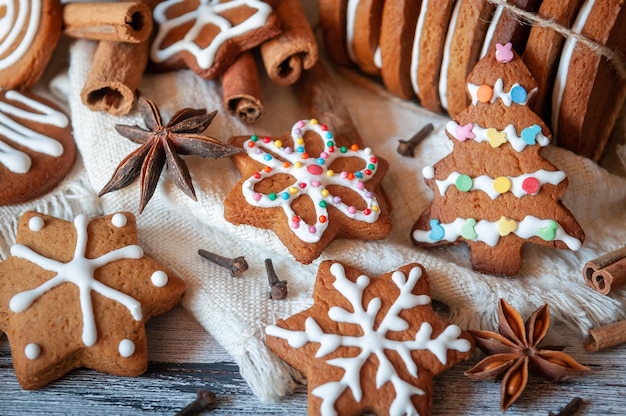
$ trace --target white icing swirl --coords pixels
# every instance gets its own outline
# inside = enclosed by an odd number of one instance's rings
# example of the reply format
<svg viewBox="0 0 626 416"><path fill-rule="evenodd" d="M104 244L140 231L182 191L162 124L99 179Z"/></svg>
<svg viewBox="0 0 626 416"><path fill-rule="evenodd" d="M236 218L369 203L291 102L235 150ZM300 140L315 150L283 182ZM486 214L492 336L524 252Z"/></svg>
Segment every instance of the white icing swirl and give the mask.
<svg viewBox="0 0 626 416"><path fill-rule="evenodd" d="M2 17L0 17L0 71L10 67L23 57L33 43L36 34L39 29L39 24L42 13L42 0L1 0L0 5L4 10Z"/></svg>

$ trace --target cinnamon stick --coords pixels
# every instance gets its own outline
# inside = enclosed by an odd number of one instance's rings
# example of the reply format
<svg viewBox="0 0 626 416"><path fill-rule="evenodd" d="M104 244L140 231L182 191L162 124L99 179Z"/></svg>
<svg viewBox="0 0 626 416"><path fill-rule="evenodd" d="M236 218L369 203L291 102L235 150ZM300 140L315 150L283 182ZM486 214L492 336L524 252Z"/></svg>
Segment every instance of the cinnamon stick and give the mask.
<svg viewBox="0 0 626 416"><path fill-rule="evenodd" d="M119 116L129 114L135 99L135 91L139 86L148 60L149 42L133 43L106 41L100 41L94 56L93 64L81 93L82 103L93 111L106 111L113 115Z"/></svg>
<svg viewBox="0 0 626 416"><path fill-rule="evenodd" d="M227 68L221 76L221 80L223 89L223 99L224 105L231 114L235 115L242 121L248 124L256 122L262 117L264 108L262 101L261 89L256 62L251 52L245 52L238 57L236 61Z"/></svg>
<svg viewBox="0 0 626 416"><path fill-rule="evenodd" d="M148 5L142 2L104 2L102 3L69 3L64 6L63 13L64 34L74 38L83 38L87 39L138 43L146 41L152 32L152 13Z"/></svg>
<svg viewBox="0 0 626 416"><path fill-rule="evenodd" d="M611 324L597 328L591 329L589 337L583 344L584 348L588 351L594 352L597 351L614 346L619 345L626 342L626 320L622 320Z"/></svg>
<svg viewBox="0 0 626 416"><path fill-rule="evenodd" d="M590 287L600 293L607 294L613 289L623 287L626 283L626 247L622 248L606 254L586 263L583 269L583 275L585 279L585 283Z"/></svg>
<svg viewBox="0 0 626 416"><path fill-rule="evenodd" d="M279 85L290 85L297 81L303 71L312 67L317 60L319 54L316 40L311 27L304 13L300 0L281 0L275 11L281 22L282 32L277 36L263 43L260 48L261 56L267 73L270 80Z"/></svg>

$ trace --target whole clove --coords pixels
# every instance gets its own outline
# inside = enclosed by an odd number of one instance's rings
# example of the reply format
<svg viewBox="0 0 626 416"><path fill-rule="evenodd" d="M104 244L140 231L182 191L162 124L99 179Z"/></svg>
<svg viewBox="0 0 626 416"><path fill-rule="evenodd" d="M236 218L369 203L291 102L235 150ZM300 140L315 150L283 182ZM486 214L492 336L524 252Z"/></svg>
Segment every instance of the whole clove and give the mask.
<svg viewBox="0 0 626 416"><path fill-rule="evenodd" d="M400 140L397 149L398 153L403 156L413 157L414 150L418 144L431 134L434 128L433 124L429 123L417 132L411 139L407 140Z"/></svg>
<svg viewBox="0 0 626 416"><path fill-rule="evenodd" d="M202 249L198 249L198 254L204 258L216 264L229 270L231 276L236 277L240 277L248 268L247 262L243 256L240 256L233 259L221 256L211 252Z"/></svg>
<svg viewBox="0 0 626 416"><path fill-rule="evenodd" d="M199 389L195 400L176 413L176 416L188 416L197 415L208 409L208 407L216 402L216 395L212 392L208 390L204 389Z"/></svg>
<svg viewBox="0 0 626 416"><path fill-rule="evenodd" d="M576 397L570 401L566 406L557 413L549 412L549 416L572 416L576 413L583 403L583 399L579 397Z"/></svg>
<svg viewBox="0 0 626 416"><path fill-rule="evenodd" d="M274 269L273 264L271 259L266 259L265 264L270 288L269 297L271 299L277 300L281 300L286 298L288 293L287 288L287 280L280 280L277 276Z"/></svg>

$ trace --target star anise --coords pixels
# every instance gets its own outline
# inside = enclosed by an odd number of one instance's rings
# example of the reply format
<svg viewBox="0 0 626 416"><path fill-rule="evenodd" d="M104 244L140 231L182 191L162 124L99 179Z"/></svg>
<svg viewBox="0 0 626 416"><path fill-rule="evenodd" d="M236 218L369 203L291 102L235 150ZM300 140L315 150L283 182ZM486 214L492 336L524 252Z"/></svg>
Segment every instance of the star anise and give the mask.
<svg viewBox="0 0 626 416"><path fill-rule="evenodd" d="M242 149L222 143L214 138L201 134L210 124L218 111L208 112L204 109L185 108L174 114L168 123L164 126L159 110L153 102L144 96L138 96L138 108L145 122L146 129L139 126L117 125L115 127L118 133L141 146L126 157L118 166L112 177L100 192L99 196L124 188L133 183L141 173L141 196L139 212L143 210L154 193L163 167L167 164L168 171L172 174L175 185L192 199L197 200L188 168L179 155L195 155L207 158L221 158L242 152Z"/></svg>
<svg viewBox="0 0 626 416"><path fill-rule="evenodd" d="M589 371L589 368L580 364L567 354L561 351L561 347L545 347L541 350L538 346L545 336L550 326L549 308L547 304L535 311L527 321L525 326L520 314L503 299L499 299L499 333L487 331L469 331L475 339L478 347L489 355L465 373L469 377L480 380L493 380L502 378L500 407L503 412L512 405L525 389L528 379L529 370L550 381L562 381L570 379L585 371Z"/></svg>

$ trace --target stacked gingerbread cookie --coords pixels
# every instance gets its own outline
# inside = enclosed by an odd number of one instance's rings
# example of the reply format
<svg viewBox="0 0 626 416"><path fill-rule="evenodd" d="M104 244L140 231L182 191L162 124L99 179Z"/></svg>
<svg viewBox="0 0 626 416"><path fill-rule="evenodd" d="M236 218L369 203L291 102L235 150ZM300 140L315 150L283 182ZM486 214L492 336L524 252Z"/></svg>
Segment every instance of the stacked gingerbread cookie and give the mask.
<svg viewBox="0 0 626 416"><path fill-rule="evenodd" d="M538 113L554 132L558 145L597 161L601 156L626 96L625 70L623 55L626 50L625 9L622 1L572 0L517 0L399 1L338 1L325 0L320 2L320 20L329 54L333 60L379 78L390 92L405 99L417 98L422 106L435 112L446 112L454 117L468 105L464 82L469 72L496 42L505 43L510 41L527 64L538 83L540 93L531 100L531 108Z"/></svg>

